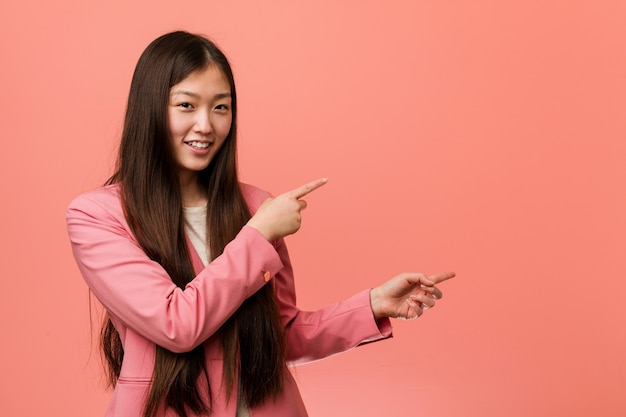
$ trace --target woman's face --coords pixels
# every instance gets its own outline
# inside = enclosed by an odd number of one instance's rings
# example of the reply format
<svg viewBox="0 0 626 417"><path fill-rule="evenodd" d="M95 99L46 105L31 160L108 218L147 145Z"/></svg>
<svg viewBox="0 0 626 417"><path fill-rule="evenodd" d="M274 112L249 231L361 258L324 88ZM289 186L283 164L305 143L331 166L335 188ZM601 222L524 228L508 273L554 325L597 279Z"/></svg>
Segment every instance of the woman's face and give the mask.
<svg viewBox="0 0 626 417"><path fill-rule="evenodd" d="M169 132L174 158L179 170L179 176L191 178L196 177L200 171L207 167L224 142L230 130L232 119L232 109L231 90L227 79L215 65L192 73L188 77L171 88L168 109Z"/></svg>

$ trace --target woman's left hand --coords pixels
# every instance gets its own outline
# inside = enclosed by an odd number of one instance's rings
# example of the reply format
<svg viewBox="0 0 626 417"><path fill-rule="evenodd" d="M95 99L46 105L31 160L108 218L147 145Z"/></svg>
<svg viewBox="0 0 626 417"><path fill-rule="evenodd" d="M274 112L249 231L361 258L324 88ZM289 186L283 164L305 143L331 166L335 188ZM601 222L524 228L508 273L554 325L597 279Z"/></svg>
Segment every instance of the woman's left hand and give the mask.
<svg viewBox="0 0 626 417"><path fill-rule="evenodd" d="M447 272L428 276L422 273L403 273L391 279L385 283L371 290L370 295L371 304L375 319L386 317L405 319L409 320L414 319L422 315L425 310L434 307L436 300L442 298L443 294L435 285L439 283L454 277L455 272Z"/></svg>

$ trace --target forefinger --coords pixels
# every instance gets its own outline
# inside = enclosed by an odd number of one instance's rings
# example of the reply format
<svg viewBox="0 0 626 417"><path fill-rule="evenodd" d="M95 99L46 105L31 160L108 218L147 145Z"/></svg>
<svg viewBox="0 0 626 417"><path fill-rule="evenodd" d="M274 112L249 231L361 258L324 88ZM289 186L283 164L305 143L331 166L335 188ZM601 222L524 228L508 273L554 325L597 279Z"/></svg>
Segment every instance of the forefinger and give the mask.
<svg viewBox="0 0 626 417"><path fill-rule="evenodd" d="M445 281L454 277L455 277L455 273L453 272L444 272L446 273L441 273L428 276L428 279L435 284Z"/></svg>
<svg viewBox="0 0 626 417"><path fill-rule="evenodd" d="M304 196L317 189L328 182L328 178L321 178L301 186L297 188L287 192L282 195L284 195L298 199Z"/></svg>

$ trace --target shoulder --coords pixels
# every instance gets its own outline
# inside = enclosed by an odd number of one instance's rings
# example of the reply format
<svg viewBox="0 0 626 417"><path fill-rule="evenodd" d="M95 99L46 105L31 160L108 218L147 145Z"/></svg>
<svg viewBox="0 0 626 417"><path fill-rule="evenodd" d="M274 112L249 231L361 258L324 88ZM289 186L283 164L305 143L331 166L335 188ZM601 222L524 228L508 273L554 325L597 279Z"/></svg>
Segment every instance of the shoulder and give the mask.
<svg viewBox="0 0 626 417"><path fill-rule="evenodd" d="M255 186L248 184L244 183L240 183L240 188L244 198L252 211L255 212L262 203L267 199L272 197L271 193Z"/></svg>
<svg viewBox="0 0 626 417"><path fill-rule="evenodd" d="M124 218L123 211L120 198L119 187L116 183L112 185L104 186L80 195L72 200L67 209L67 218L84 215L98 217L105 215Z"/></svg>

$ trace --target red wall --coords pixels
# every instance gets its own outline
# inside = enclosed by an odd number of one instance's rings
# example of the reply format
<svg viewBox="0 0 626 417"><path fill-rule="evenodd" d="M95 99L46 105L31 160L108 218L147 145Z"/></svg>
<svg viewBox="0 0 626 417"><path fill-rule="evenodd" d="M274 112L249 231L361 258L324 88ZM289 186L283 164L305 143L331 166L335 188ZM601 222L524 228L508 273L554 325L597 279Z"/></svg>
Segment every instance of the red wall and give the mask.
<svg viewBox="0 0 626 417"><path fill-rule="evenodd" d="M103 182L111 172L132 71L140 52L157 35L180 28L209 35L227 51L235 70L241 106L241 170L243 179L278 193L320 176L329 176L330 183L310 196L302 231L288 240L296 270L301 308L315 308L374 285L404 270L430 272L455 270L459 277L442 285L446 298L418 321L395 323L395 338L295 370L311 416L348 416L413 415L435 417L626 416L626 255L626 24L626 3L618 1L271 1L97 2L59 0L54 2L4 1L0 6L2 151L0 163L3 277L0 281L0 322L2 334L0 402L3 416L102 416L108 397L101 384L96 345L91 346L88 291L73 263L65 231L64 210L72 197ZM100 324L94 315L94 334Z"/></svg>

